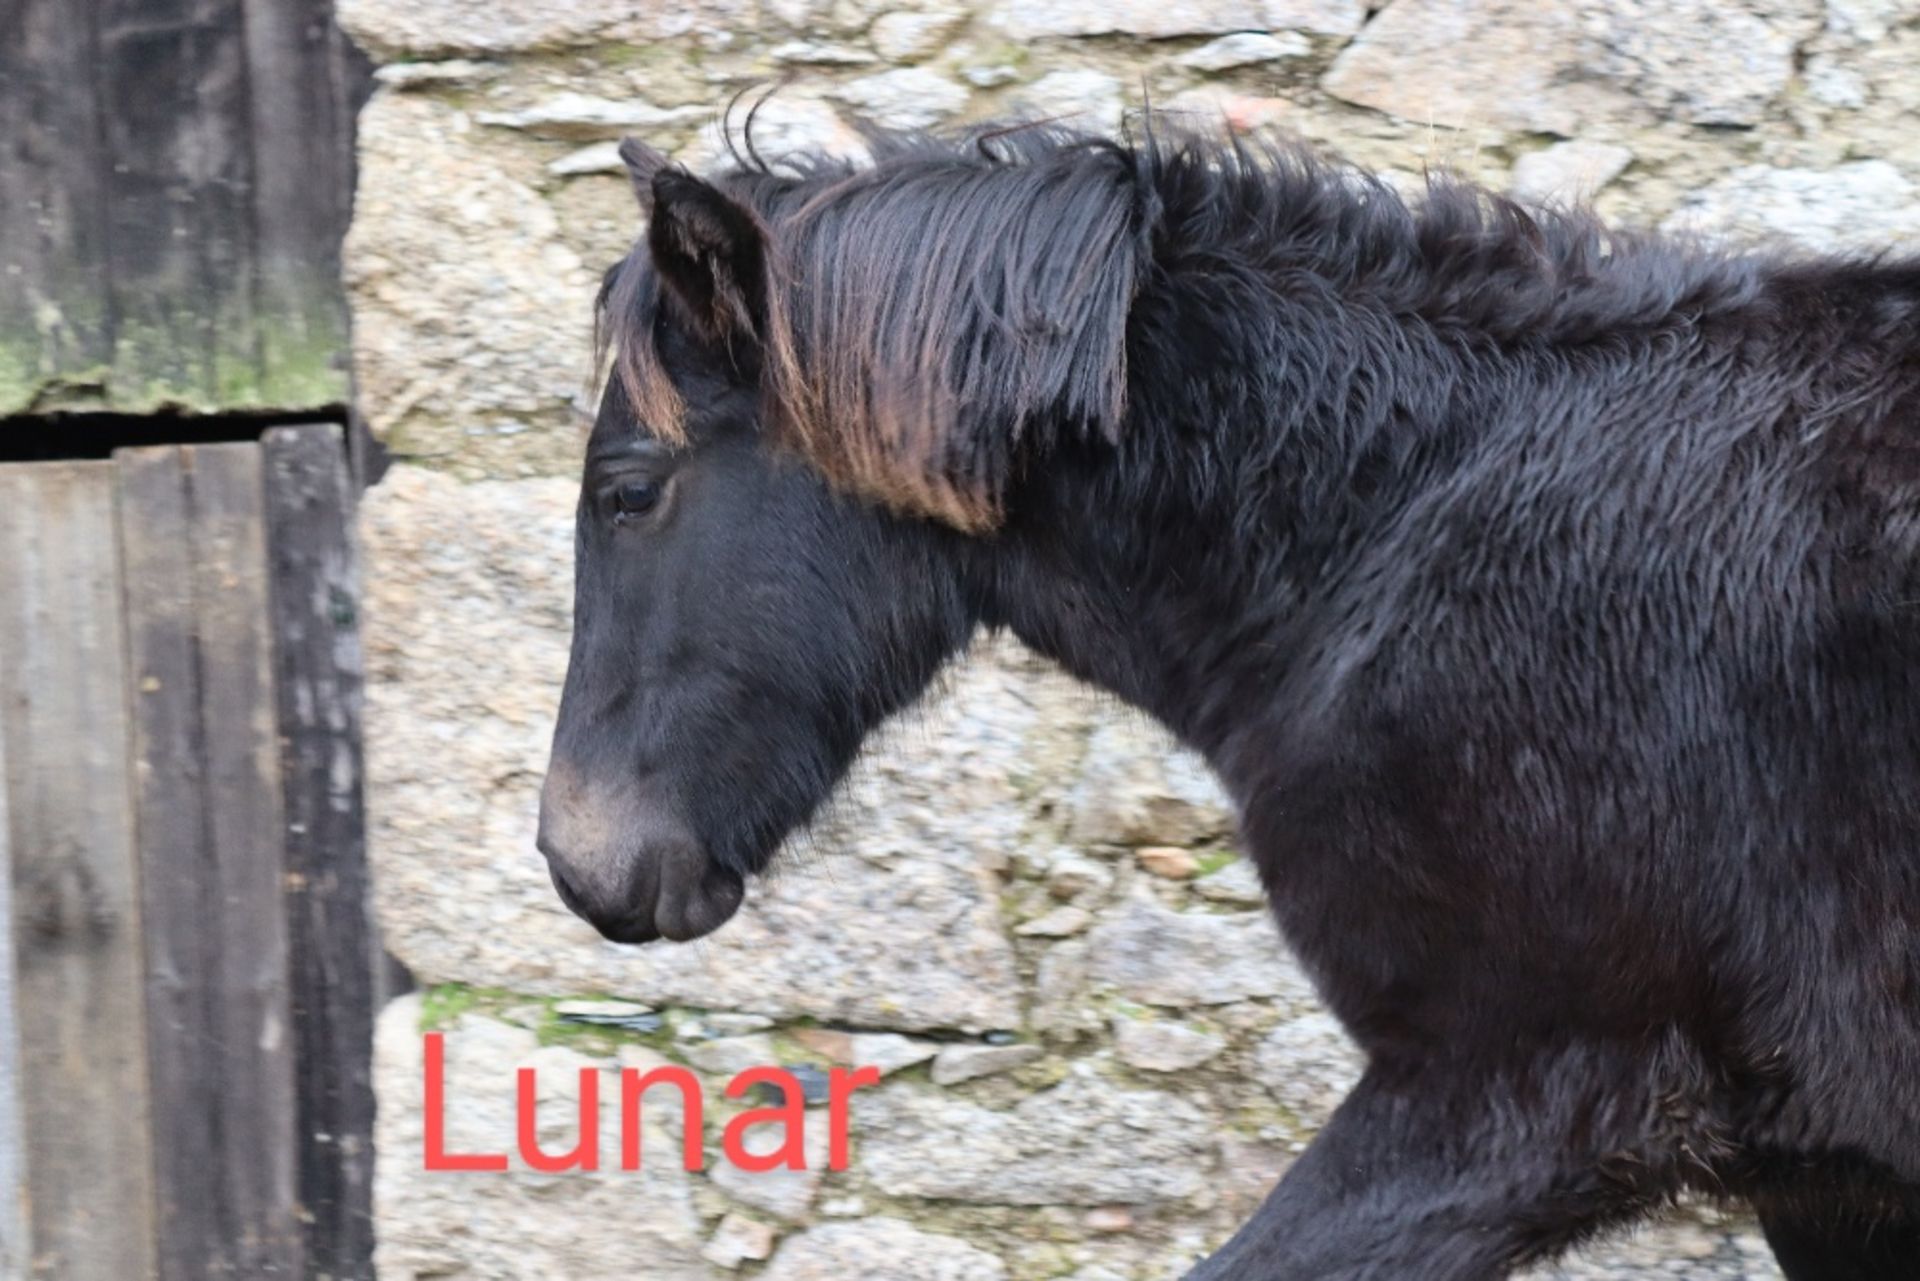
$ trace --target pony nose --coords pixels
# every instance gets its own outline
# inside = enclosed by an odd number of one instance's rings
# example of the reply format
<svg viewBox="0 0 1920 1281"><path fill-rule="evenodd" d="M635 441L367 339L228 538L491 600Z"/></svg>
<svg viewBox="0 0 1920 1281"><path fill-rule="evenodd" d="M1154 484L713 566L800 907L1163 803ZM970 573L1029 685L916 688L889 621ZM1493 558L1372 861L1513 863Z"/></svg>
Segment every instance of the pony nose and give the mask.
<svg viewBox="0 0 1920 1281"><path fill-rule="evenodd" d="M673 807L645 786L625 781L592 784L566 762L557 759L550 767L543 792L537 846L547 859L555 890L565 905L612 941L639 944L663 937L681 941L708 933L729 919L744 901L744 881L738 873L712 864L701 841Z"/></svg>
<svg viewBox="0 0 1920 1281"><path fill-rule="evenodd" d="M600 880L588 874L590 870L575 866L543 830L536 844L547 861L550 879L563 905L612 941L627 943L645 943L660 937L651 910L644 908L637 910L632 889L609 894L602 890Z"/></svg>
<svg viewBox="0 0 1920 1281"><path fill-rule="evenodd" d="M566 759L556 758L550 765L542 793L536 846L546 859L554 888L564 905L608 937L628 941L647 941L657 936L651 929L653 887L636 849L643 839L640 810L625 789L591 785Z"/></svg>

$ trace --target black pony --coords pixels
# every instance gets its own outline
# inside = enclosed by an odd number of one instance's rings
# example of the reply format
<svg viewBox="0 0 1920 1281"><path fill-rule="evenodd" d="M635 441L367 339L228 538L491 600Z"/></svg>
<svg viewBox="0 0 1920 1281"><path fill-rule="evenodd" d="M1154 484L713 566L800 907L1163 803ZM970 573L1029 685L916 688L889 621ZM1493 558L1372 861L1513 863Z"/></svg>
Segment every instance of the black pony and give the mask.
<svg viewBox="0 0 1920 1281"><path fill-rule="evenodd" d="M615 940L689 939L721 925L783 838L823 802L872 728L914 699L981 626L999 628L1156 717L1207 757L1232 794L1282 928L1370 1062L1363 1080L1251 1221L1195 1277L1492 1279L1690 1190L1751 1200L1793 1281L1920 1278L1920 262L1753 256L1606 231L1584 215L1532 210L1446 183L1411 208L1382 183L1295 153L1182 136L1116 143L1026 127L955 141L885 141L867 167L805 156L703 182L634 143L626 155L651 223L644 245L609 276L601 314L617 366L591 441L579 511L576 633L542 814L542 843L563 899Z"/></svg>

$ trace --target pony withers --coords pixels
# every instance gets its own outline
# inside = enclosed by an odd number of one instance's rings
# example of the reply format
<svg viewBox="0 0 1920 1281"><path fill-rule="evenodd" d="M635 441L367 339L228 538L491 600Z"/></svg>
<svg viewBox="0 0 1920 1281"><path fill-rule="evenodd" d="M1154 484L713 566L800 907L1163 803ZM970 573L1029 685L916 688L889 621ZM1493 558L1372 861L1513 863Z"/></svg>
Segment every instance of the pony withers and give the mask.
<svg viewBox="0 0 1920 1281"><path fill-rule="evenodd" d="M1492 1278L1646 1214L1686 1190L1751 1202L1793 1280L1920 1276L1920 264L1732 250L1606 230L1586 214L1531 209L1446 181L1411 206L1380 182L1293 150L1154 133L1120 143L1030 126L957 139L881 138L865 166L804 154L703 181L636 143L624 151L649 221L644 242L607 276L599 311L614 370L590 441L579 510L575 633L540 828L560 896L613 940L691 939L723 924L784 839L819 809L874 726L911 703L980 628L1000 629L1157 718L1207 758L1233 796L1280 926L1369 1062L1362 1081L1252 1219L1195 1278Z"/></svg>

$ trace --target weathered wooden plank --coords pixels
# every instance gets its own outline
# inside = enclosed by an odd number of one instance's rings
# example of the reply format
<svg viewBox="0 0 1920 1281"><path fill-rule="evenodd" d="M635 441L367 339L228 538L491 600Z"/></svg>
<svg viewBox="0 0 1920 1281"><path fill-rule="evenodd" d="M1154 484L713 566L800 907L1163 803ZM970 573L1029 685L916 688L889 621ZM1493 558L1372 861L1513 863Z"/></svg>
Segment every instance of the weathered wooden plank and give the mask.
<svg viewBox="0 0 1920 1281"><path fill-rule="evenodd" d="M163 1228L158 1244L160 1275L171 1279L192 1273L202 1217L214 1211L204 1184L217 1161L216 1104L207 1094L205 1028L217 939L201 929L211 911L203 863L208 842L192 582L191 518L182 453L177 447L157 447L117 453L128 635L137 820L146 944L145 995L149 1025L149 1074L155 1103L156 1197Z"/></svg>
<svg viewBox="0 0 1920 1281"><path fill-rule="evenodd" d="M14 974L12 875L7 811L4 733L0 733L0 1281L16 1281L25 1275L31 1251L25 1219L27 1189L25 1182L24 1120L19 1093L18 1024Z"/></svg>
<svg viewBox="0 0 1920 1281"><path fill-rule="evenodd" d="M134 749L139 778L137 809L147 946L161 1281L299 1277L301 1245L295 1198L293 1040L288 995L279 757L272 664L260 448L251 443L119 451L129 642L135 676Z"/></svg>
<svg viewBox="0 0 1920 1281"><path fill-rule="evenodd" d="M356 165L355 120L368 85L357 54L335 24L333 0L241 0L248 69L248 128L254 167L252 194L253 262L260 319L254 326L262 368L273 372L273 403L288 410L346 401L347 311L342 280L341 246L351 218Z"/></svg>
<svg viewBox="0 0 1920 1281"><path fill-rule="evenodd" d="M47 0L0 0L0 212L0 279L7 281L0 293L0 415L87 393L106 376L112 352L105 253L107 235L106 164L96 84L97 17L93 5L73 5Z"/></svg>
<svg viewBox="0 0 1920 1281"><path fill-rule="evenodd" d="M244 128L245 66L237 0L91 0L99 16L99 93L109 159L107 269L114 297L113 382L140 389L155 402L220 404L222 386L242 386L251 369L251 232L247 216L251 163Z"/></svg>
<svg viewBox="0 0 1920 1281"><path fill-rule="evenodd" d="M289 937L299 1120L299 1195L306 1222L306 1273L316 1281L363 1281L372 1277L372 1043L378 944L370 917L360 736L362 665L357 610L357 562L349 525L353 496L344 437L336 425L274 428L263 438L285 806Z"/></svg>
<svg viewBox="0 0 1920 1281"><path fill-rule="evenodd" d="M152 1192L139 908L131 816L123 629L112 466L106 462L0 467L0 564L7 565L7 589L0 593L0 726L4 727L26 1163L32 1188L28 1217L34 1251L31 1276L56 1281L153 1277Z"/></svg>
<svg viewBox="0 0 1920 1281"><path fill-rule="evenodd" d="M346 307L338 269L352 182L352 115L359 84L326 0L0 0L0 210L0 266L15 273L0 298L0 416L32 409L79 408L128 412L318 408L346 401Z"/></svg>
<svg viewBox="0 0 1920 1281"><path fill-rule="evenodd" d="M219 895L216 909L222 952L213 1029L221 1054L222 1191L228 1208L231 1275L254 1281L301 1275L294 1150L296 1120L286 922L281 906L285 877L277 712L274 681L261 450L251 443L187 447L193 502L197 613L199 629L212 859Z"/></svg>

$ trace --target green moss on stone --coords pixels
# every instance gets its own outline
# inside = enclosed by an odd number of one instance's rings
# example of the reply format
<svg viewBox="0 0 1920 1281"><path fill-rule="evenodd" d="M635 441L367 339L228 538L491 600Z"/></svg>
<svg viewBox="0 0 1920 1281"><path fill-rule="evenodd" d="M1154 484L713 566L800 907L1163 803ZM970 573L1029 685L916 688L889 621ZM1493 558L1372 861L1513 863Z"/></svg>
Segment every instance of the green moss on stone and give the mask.
<svg viewBox="0 0 1920 1281"><path fill-rule="evenodd" d="M1197 859L1198 871L1196 875L1202 877L1216 872L1235 861L1239 856L1236 851L1229 849L1202 852Z"/></svg>
<svg viewBox="0 0 1920 1281"><path fill-rule="evenodd" d="M479 1003L480 995L476 990L462 984L453 983L438 985L429 989L423 994L420 1012L420 1031L425 1032L444 1030Z"/></svg>

